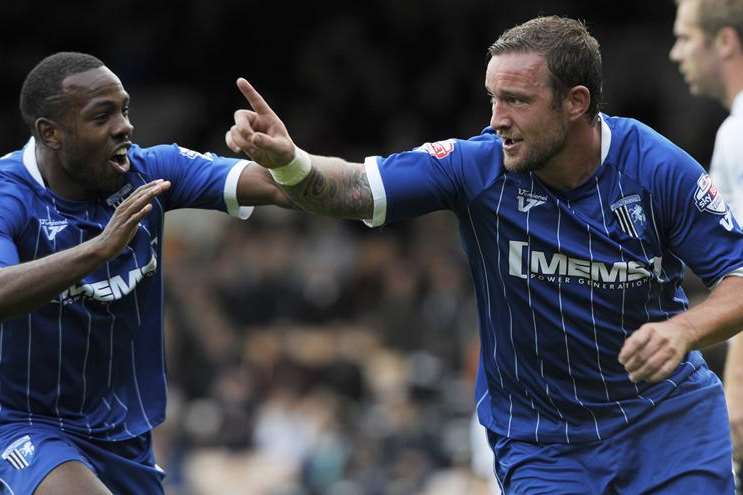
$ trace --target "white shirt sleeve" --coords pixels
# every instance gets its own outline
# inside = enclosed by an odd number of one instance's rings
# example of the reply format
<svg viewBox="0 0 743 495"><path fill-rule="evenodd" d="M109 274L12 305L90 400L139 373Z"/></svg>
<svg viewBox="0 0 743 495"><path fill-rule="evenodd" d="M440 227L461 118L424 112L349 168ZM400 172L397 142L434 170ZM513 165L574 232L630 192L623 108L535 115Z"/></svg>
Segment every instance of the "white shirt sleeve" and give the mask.
<svg viewBox="0 0 743 495"><path fill-rule="evenodd" d="M714 184L718 187L724 199L728 202L739 225L743 222L743 115L730 115L723 123L717 133L713 155L710 167L710 174Z"/></svg>

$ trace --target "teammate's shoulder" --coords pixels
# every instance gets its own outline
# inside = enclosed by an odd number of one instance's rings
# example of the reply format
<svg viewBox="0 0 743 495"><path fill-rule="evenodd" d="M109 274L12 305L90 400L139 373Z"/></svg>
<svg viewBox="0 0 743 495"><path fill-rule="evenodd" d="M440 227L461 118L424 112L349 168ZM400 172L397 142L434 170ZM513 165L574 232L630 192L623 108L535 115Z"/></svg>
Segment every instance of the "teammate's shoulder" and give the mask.
<svg viewBox="0 0 743 495"><path fill-rule="evenodd" d="M616 142L633 144L639 140L655 140L659 138L663 138L658 132L648 125L634 118L628 117L606 115L602 113L601 118L611 130L612 137L612 141Z"/></svg>
<svg viewBox="0 0 743 495"><path fill-rule="evenodd" d="M177 152L177 146L173 144L160 144L151 146L143 147L137 144L132 144L128 151L128 155L130 159L134 171L147 173L151 167L155 167L164 162L168 162Z"/></svg>
<svg viewBox="0 0 743 495"><path fill-rule="evenodd" d="M453 155L457 155L461 154L466 155L487 153L496 147L501 142L492 129L488 127L484 129L482 133L468 139L453 138L437 141L427 142L413 149L414 152L425 152L437 159L441 160Z"/></svg>
<svg viewBox="0 0 743 495"><path fill-rule="evenodd" d="M5 171L9 172L14 171L23 166L23 149L19 150L16 150L0 156L0 172Z"/></svg>
<svg viewBox="0 0 743 495"><path fill-rule="evenodd" d="M209 160L213 160L216 156L214 153L208 152L200 152L181 145L177 143L171 143L169 144L160 144L147 147L141 147L137 145L132 146L131 151L142 156L151 155L166 156L179 156L191 159L200 158Z"/></svg>
<svg viewBox="0 0 743 495"><path fill-rule="evenodd" d="M602 114L602 118L609 128L611 135L611 142L608 159L618 167L633 175L642 176L648 174L652 169L683 166L696 164L695 160L681 148L670 140L649 126L633 118L607 116Z"/></svg>
<svg viewBox="0 0 743 495"><path fill-rule="evenodd" d="M502 143L500 138L495 131L495 130L488 126L482 129L481 133L468 139L464 142L472 146L479 146L485 148L497 148L499 149Z"/></svg>
<svg viewBox="0 0 743 495"><path fill-rule="evenodd" d="M733 144L733 143L737 144L742 143L741 138L743 135L743 115L733 115L731 114L724 120L718 129L716 135L716 141Z"/></svg>
<svg viewBox="0 0 743 495"><path fill-rule="evenodd" d="M34 179L24 163L24 149L20 149L0 156L0 188L5 196L13 191L18 191L23 195L33 188Z"/></svg>
<svg viewBox="0 0 743 495"><path fill-rule="evenodd" d="M5 166L13 162L21 161L22 159L23 149L13 151L0 155L0 166Z"/></svg>

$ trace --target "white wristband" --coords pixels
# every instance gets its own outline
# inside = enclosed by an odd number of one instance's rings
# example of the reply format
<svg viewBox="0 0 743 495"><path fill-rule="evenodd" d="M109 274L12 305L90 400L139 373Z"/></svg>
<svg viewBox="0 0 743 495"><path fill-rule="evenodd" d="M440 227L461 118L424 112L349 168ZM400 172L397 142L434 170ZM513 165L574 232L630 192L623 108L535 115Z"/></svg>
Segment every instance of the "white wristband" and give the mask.
<svg viewBox="0 0 743 495"><path fill-rule="evenodd" d="M276 183L286 186L293 186L300 182L308 175L312 168L310 155L295 145L295 154L293 160L288 164L274 169L270 169L271 174Z"/></svg>

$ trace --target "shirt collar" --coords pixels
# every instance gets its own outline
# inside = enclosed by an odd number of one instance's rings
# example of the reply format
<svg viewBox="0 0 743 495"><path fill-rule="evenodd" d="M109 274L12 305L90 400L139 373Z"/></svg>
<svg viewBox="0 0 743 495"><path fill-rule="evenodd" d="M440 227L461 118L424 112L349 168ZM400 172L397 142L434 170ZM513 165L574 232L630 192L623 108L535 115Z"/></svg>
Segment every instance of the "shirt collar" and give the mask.
<svg viewBox="0 0 743 495"><path fill-rule="evenodd" d="M608 155L611 143L612 135L611 130L605 121L603 117L599 113L599 118L601 122L601 159L600 163L603 164L605 160Z"/></svg>
<svg viewBox="0 0 743 495"><path fill-rule="evenodd" d="M731 115L743 116L743 91L740 91L734 98L731 107Z"/></svg>
<svg viewBox="0 0 743 495"><path fill-rule="evenodd" d="M31 137L23 149L23 163L30 175L40 184L42 188L46 188L39 169L36 157L36 146L34 137Z"/></svg>

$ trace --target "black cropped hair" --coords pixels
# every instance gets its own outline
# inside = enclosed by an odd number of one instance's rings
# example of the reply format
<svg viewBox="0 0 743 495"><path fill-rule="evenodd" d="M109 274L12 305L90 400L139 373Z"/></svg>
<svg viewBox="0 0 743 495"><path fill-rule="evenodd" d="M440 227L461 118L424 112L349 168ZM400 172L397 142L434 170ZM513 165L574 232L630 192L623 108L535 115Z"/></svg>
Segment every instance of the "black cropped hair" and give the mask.
<svg viewBox="0 0 743 495"><path fill-rule="evenodd" d="M35 133L34 124L37 119L43 117L54 119L62 118L64 111L64 101L62 97L62 81L68 76L104 66L101 60L91 55L77 52L59 52L45 58L40 62L28 73L21 89L19 106L22 117L33 133Z"/></svg>

